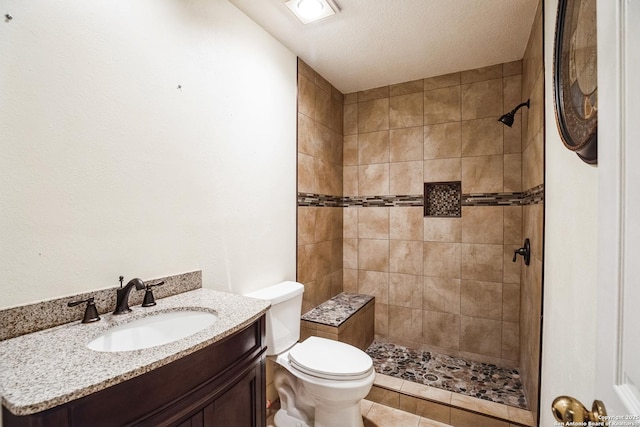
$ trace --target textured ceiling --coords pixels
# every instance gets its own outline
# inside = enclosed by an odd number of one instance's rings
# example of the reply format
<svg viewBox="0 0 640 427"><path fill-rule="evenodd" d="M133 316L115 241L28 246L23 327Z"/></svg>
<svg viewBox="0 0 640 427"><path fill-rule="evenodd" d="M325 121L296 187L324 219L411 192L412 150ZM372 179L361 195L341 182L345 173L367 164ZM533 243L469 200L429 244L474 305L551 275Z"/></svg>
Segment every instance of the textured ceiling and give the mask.
<svg viewBox="0 0 640 427"><path fill-rule="evenodd" d="M303 26L284 5L284 0L228 0L321 74L344 94L366 89L521 59L526 47L538 0L335 0L342 10L335 16Z"/></svg>

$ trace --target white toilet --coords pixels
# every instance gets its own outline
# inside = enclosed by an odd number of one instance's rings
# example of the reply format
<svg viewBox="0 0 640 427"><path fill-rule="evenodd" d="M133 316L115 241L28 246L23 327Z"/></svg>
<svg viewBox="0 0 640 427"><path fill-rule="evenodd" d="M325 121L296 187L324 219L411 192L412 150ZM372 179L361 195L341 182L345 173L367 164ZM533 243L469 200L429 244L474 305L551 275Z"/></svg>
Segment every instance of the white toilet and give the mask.
<svg viewBox="0 0 640 427"><path fill-rule="evenodd" d="M303 285L296 282L288 281L252 293L245 296L271 301L272 305L266 316L267 356L277 363L274 375L274 383L280 398L281 408L276 414L274 420L277 427L333 427L337 426L352 427L363 427L363 422L360 412L360 402L369 392L373 384L375 376L372 360L366 353L351 345L337 341L316 337L310 337L301 343L297 343L300 337L300 321L302 302Z"/></svg>

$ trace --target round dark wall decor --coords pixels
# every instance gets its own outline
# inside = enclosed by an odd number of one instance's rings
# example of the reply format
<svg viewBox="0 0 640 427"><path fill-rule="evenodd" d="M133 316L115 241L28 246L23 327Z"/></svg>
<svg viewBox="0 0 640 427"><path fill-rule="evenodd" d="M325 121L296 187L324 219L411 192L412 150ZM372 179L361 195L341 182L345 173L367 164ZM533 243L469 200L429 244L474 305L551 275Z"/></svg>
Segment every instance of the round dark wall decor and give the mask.
<svg viewBox="0 0 640 427"><path fill-rule="evenodd" d="M597 65L596 0L559 0L556 27L554 57L554 103L556 120L564 146L576 153L586 163L597 164Z"/></svg>

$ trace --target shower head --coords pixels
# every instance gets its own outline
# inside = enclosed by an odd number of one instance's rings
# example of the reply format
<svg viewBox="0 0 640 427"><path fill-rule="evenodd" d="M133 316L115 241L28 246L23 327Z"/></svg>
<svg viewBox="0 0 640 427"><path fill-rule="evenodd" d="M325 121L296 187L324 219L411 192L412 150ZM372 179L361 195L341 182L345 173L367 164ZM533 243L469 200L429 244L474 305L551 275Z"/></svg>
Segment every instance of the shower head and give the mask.
<svg viewBox="0 0 640 427"><path fill-rule="evenodd" d="M514 109L512 111L501 116L498 120L499 121L506 125L510 127L514 124L514 119L515 113L522 107L526 105L528 109L530 105L530 103L528 99L527 101L520 104Z"/></svg>

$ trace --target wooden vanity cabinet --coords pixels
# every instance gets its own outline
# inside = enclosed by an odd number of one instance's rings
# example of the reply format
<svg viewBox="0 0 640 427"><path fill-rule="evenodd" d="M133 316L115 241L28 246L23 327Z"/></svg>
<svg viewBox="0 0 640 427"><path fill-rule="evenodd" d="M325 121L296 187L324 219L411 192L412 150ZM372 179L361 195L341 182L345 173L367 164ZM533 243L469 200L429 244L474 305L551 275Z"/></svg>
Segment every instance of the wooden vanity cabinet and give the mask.
<svg viewBox="0 0 640 427"><path fill-rule="evenodd" d="M228 337L196 352L132 379L84 397L33 415L15 416L3 407L3 421L5 427L45 427L58 426L81 427L112 427L116 426L181 427L262 427L266 425L266 419L264 343L265 319L263 315L252 324Z"/></svg>

